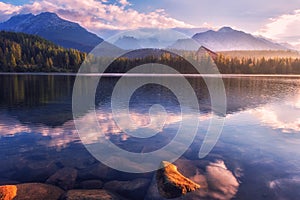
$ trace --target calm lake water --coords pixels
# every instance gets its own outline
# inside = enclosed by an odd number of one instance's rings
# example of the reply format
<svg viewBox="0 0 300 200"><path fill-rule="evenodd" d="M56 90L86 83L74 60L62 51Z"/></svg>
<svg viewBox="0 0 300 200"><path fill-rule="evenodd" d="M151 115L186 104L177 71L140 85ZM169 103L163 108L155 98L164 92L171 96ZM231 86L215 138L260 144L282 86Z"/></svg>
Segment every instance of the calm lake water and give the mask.
<svg viewBox="0 0 300 200"><path fill-rule="evenodd" d="M201 190L180 198L183 199L283 199L300 199L300 77L223 77L227 98L227 113L221 137L212 151L208 156L202 159L198 159L198 153L212 115L210 108L209 94L202 79L198 77L188 78L197 95L201 113L199 119L200 125L194 142L182 157L175 163L179 171L188 177L205 186ZM110 181L126 181L133 182L137 179L143 180L146 184L135 191L134 187L125 193L116 192L130 199L165 199L158 195L155 186L154 173L140 174L134 174L119 172L105 166L95 159L86 149L82 143L74 126L72 111L72 93L75 77L66 75L0 75L0 184L31 182L44 182L59 169L70 166L78 171L75 188L81 188L81 182L88 180L100 180L105 183L113 183ZM126 150L133 152L150 152L161 148L172 140L180 123L180 106L177 98L171 91L164 87L149 84L138 89L133 95L129 103L131 119L141 126L149 124L148 109L154 104L161 104L165 109L168 115L165 125L157 135L148 139L138 139L129 136L117 127L111 115L110 101L112 89L118 80L117 76L101 78L95 100L97 107L97 115L102 131L113 143ZM88 116L90 112L83 115Z"/></svg>

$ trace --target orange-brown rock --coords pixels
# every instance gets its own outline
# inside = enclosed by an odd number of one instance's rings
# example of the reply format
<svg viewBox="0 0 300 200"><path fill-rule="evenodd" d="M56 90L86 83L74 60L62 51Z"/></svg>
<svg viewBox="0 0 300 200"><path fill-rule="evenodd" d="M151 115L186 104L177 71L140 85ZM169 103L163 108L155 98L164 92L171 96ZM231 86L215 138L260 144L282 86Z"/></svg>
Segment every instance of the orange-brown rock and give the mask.
<svg viewBox="0 0 300 200"><path fill-rule="evenodd" d="M57 200L61 198L64 193L64 191L54 186L45 184L37 183L27 183L23 184L13 185L0 186L0 200L52 200Z"/></svg>
<svg viewBox="0 0 300 200"><path fill-rule="evenodd" d="M178 171L176 166L168 162L163 161L162 164L161 169L157 171L156 176L157 185L159 193L165 198L176 198L186 194L186 193L194 191L200 188L200 185L187 178L184 176Z"/></svg>
<svg viewBox="0 0 300 200"><path fill-rule="evenodd" d="M66 195L66 200L122 200L124 199L108 191L104 190L69 190Z"/></svg>
<svg viewBox="0 0 300 200"><path fill-rule="evenodd" d="M17 192L17 187L14 185L8 185L4 186L0 186L0 200L11 200L16 196Z"/></svg>

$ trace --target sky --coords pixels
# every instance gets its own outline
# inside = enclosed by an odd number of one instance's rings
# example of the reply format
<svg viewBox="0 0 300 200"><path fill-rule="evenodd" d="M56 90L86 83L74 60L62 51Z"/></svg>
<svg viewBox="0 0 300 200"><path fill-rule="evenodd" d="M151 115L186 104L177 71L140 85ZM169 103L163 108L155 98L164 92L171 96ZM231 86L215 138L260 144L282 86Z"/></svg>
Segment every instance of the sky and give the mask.
<svg viewBox="0 0 300 200"><path fill-rule="evenodd" d="M300 0L231 0L127 0L0 0L0 21L4 21L17 14L24 13L31 13L36 14L47 11L54 12L64 19L77 22L84 27L93 32L100 33L102 29L120 30L142 28L172 28L176 27L191 28L197 28L201 27L217 29L223 26L230 26L236 29L271 39L278 42L287 42L294 45L300 45Z"/></svg>

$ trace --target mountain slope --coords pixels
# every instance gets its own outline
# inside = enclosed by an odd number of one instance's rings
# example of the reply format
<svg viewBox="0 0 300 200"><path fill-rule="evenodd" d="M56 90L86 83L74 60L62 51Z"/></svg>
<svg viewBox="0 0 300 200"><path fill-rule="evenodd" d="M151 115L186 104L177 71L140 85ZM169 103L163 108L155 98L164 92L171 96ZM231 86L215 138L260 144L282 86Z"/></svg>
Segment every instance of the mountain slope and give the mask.
<svg viewBox="0 0 300 200"><path fill-rule="evenodd" d="M0 24L0 30L11 31L16 32L20 32L37 35L42 37L53 42L58 45L62 46L66 48L72 48L80 50L80 51L89 52L98 44L104 41L96 35L89 32L78 24L60 18L54 13L45 12L38 15L29 14L23 15L18 15L14 16L7 21Z"/></svg>
<svg viewBox="0 0 300 200"><path fill-rule="evenodd" d="M169 48L189 50L197 50L200 46L204 46L215 51L221 51L244 50L287 50L287 48L279 44L277 44L262 38L255 37L250 34L240 31L235 30L229 27L224 27L216 31L211 30L204 32L196 34L190 39L179 40Z"/></svg>

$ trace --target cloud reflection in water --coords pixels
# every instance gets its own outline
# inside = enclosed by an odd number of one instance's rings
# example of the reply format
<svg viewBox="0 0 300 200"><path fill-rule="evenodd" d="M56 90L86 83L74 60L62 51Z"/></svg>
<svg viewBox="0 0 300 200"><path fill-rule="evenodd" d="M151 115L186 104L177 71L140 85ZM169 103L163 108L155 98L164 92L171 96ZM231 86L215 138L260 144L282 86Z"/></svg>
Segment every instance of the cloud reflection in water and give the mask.
<svg viewBox="0 0 300 200"><path fill-rule="evenodd" d="M295 97L284 101L280 103L274 103L259 107L249 111L249 113L253 115L259 119L261 123L273 129L281 129L283 133L295 133L300 132L300 95L299 95Z"/></svg>
<svg viewBox="0 0 300 200"><path fill-rule="evenodd" d="M39 133L44 136L50 136L51 140L47 140L44 145L51 147L64 147L72 142L78 142L80 139L76 130L74 124L73 120L67 121L63 125L56 127L52 127L41 124L22 123L15 118L4 113L0 115L0 136L14 136L19 133ZM89 113L83 116L82 119L85 123L85 127L84 127L87 132L88 140L91 144L98 141L100 136L105 136L106 139L108 139L112 136L120 136L122 140L127 140L130 136L125 133L118 127L114 121L111 113L105 112L97 111L97 115L98 121L100 125L100 133L95 132L91 131L90 123L89 123L92 119L92 113ZM141 126L142 127L147 126L150 122L149 116L142 113L135 112L131 112L131 119L136 123L137 127ZM168 113L163 129L153 130L158 133L162 133L164 129L181 121L182 117L180 114L174 113ZM210 114L207 114L199 116L199 120L202 121L210 119ZM153 118L160 118L160 114L159 113ZM128 122L123 122L124 128ZM185 118L191 117L193 116L185 116Z"/></svg>

